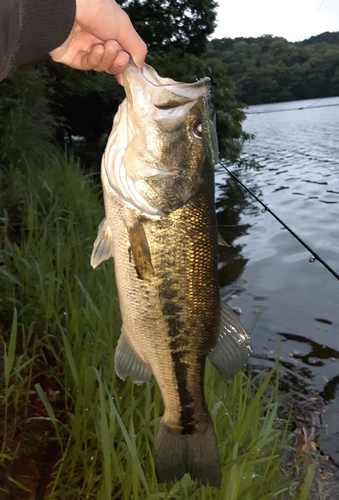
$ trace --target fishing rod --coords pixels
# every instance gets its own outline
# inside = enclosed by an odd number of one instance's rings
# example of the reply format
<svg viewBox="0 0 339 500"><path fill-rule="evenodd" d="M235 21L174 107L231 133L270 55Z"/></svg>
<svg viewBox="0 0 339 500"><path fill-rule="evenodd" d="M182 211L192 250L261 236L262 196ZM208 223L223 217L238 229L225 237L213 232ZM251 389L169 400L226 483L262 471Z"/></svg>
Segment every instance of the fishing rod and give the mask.
<svg viewBox="0 0 339 500"><path fill-rule="evenodd" d="M323 265L339 282L339 274L335 271L301 238L285 223L263 202L259 199L257 195L250 189L231 171L228 168L221 160L219 163L236 182L244 189L264 208L263 212L268 212L305 248L310 252L311 256L309 260L311 262L317 261Z"/></svg>

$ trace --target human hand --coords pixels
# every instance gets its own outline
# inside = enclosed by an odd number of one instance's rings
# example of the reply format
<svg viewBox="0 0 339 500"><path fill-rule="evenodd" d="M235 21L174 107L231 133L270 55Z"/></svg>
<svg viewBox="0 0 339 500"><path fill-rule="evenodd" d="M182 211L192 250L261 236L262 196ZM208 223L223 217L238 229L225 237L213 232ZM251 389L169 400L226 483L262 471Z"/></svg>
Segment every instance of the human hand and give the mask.
<svg viewBox="0 0 339 500"><path fill-rule="evenodd" d="M50 52L52 59L76 69L87 70L104 71L116 75L118 82L122 82L122 74L127 67L130 55L137 66L141 67L145 59L147 51L146 45L135 30L128 16L114 0L76 0L76 19L69 37L61 46Z"/></svg>

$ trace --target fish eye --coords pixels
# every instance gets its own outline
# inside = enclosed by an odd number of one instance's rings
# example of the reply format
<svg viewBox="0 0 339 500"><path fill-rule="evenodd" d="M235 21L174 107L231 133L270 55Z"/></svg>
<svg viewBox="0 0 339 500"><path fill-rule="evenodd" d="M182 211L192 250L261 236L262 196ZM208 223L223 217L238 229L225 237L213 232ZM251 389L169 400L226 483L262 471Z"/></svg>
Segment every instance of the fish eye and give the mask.
<svg viewBox="0 0 339 500"><path fill-rule="evenodd" d="M201 119L197 119L193 121L191 125L191 130L193 134L196 138L202 138L203 128L202 122Z"/></svg>

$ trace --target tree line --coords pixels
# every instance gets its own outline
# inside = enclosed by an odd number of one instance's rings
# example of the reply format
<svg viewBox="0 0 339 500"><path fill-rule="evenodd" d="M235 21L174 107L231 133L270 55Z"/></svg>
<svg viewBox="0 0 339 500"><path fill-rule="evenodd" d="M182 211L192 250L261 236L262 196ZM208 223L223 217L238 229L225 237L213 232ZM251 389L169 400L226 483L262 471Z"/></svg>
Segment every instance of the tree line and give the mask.
<svg viewBox="0 0 339 500"><path fill-rule="evenodd" d="M339 95L339 32L332 33L326 32L300 42L292 43L281 37L266 35L255 38L245 38L241 37L233 39L227 38L211 40L208 45L206 56L210 58L214 58L222 62L228 75L232 77L237 89L239 99L247 104L259 104L313 98L330 97Z"/></svg>

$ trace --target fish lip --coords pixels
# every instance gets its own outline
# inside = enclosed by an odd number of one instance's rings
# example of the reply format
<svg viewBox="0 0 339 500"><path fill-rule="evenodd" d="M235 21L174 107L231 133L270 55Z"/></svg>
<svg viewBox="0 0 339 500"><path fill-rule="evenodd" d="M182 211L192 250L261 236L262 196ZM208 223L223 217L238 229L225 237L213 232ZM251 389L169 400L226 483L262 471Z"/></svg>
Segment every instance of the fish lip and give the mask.
<svg viewBox="0 0 339 500"><path fill-rule="evenodd" d="M142 72L144 76L149 82L155 86L179 86L183 88L188 87L197 87L208 84L210 81L210 77L205 77L195 82L188 83L182 82L177 81L168 77L162 77L150 66L145 63L142 68Z"/></svg>
<svg viewBox="0 0 339 500"><path fill-rule="evenodd" d="M174 86L178 85L181 87L186 87L199 86L209 84L210 80L208 76L194 82L189 83L177 81L171 78L167 77L162 77L148 64L144 63L141 70L131 59L129 65L123 75L124 79L129 74L136 74L140 73L150 84L156 87L161 86Z"/></svg>
<svg viewBox="0 0 339 500"><path fill-rule="evenodd" d="M123 75L123 85L128 99L132 99L135 92L140 91L140 87L147 92L151 103L157 108L163 109L164 106L168 107L168 92L172 94L175 98L181 100L175 106L184 104L187 102L193 102L197 101L199 97L209 94L210 86L210 78L206 77L191 83L180 82L167 77L162 77L150 66L145 63L141 69L135 65L132 60Z"/></svg>

